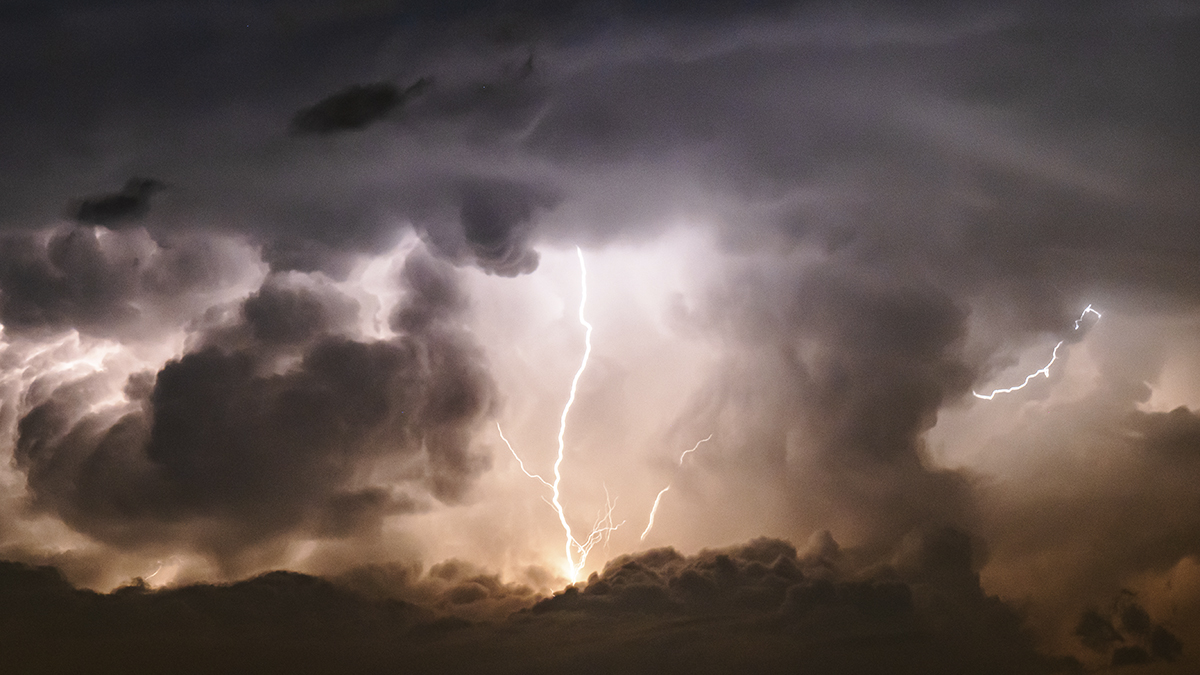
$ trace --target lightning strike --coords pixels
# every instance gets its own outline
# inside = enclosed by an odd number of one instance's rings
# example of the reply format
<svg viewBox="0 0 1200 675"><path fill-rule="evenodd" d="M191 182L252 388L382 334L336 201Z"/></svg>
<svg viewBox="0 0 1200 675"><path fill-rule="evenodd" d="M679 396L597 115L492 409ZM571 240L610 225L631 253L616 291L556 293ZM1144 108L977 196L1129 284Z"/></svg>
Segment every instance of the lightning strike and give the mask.
<svg viewBox="0 0 1200 675"><path fill-rule="evenodd" d="M1022 383L1012 387L993 390L990 394L982 394L972 391L975 397L986 400L991 400L998 394L1010 393L1025 388L1038 374L1049 378L1049 369L1057 359L1057 352L1066 340L1061 340L1054 347L1050 361L1043 367L1028 375ZM1101 313L1094 309L1090 303L1074 323L1074 330L1079 330L1082 322L1089 313L1095 314L1098 319L1102 317Z"/></svg>
<svg viewBox="0 0 1200 675"><path fill-rule="evenodd" d="M553 485L539 475L531 473L526 469L523 461L512 446L510 442L505 436L498 421L497 420L496 425L499 435L514 457L523 473L528 477L533 478L538 480L546 486L553 488Z"/></svg>
<svg viewBox="0 0 1200 675"><path fill-rule="evenodd" d="M709 436L699 441L690 449L683 452L680 457L679 461L679 465L682 466L685 458L687 455L697 450L702 443L710 441L713 435L711 432Z"/></svg>
<svg viewBox="0 0 1200 675"><path fill-rule="evenodd" d="M655 520L656 513L663 495L670 489L671 485L669 484L657 494L650 513L647 527L641 535L639 539L643 542L653 527Z"/></svg>
<svg viewBox="0 0 1200 675"><path fill-rule="evenodd" d="M144 580L148 581L157 575L162 569L163 565L162 561L157 561L157 566L155 571L145 577Z"/></svg>
<svg viewBox="0 0 1200 675"><path fill-rule="evenodd" d="M557 458L553 466L554 477L551 500L566 534L565 552L568 565L572 571L571 580L575 581L590 548L583 549L575 539L560 502L561 466L564 458L566 425L569 413L576 397L578 383L588 363L592 347L591 338L593 327L585 318L585 309L587 297L587 280L586 267L581 248L577 246L577 255L579 260L581 273L581 296L578 315L580 323L585 327L585 351L579 368L572 381L569 396L560 418ZM581 561L576 565L572 553L573 544L579 549ZM589 535L588 542L593 539Z"/></svg>
<svg viewBox="0 0 1200 675"><path fill-rule="evenodd" d="M1096 315L1098 319L1102 317L1101 313L1094 309L1090 303L1084 310L1081 314L1079 319L1075 320L1074 325L1074 329L1077 330L1079 329L1081 323L1088 313L1092 313Z"/></svg>
<svg viewBox="0 0 1200 675"><path fill-rule="evenodd" d="M670 488L670 483L658 493L654 501L649 515L647 527L639 538L643 542L652 529L655 521L655 517L662 497ZM687 455L697 450L702 443L710 441L714 435L710 433L708 437L700 440L691 448L683 452L678 460L681 467Z"/></svg>
<svg viewBox="0 0 1200 675"><path fill-rule="evenodd" d="M577 246L577 253L581 274L581 296L578 314L579 321L585 328L585 348L581 363L572 380L568 399L562 411L557 439L557 453L553 468L554 481L548 481L539 475L529 472L497 423L498 432L526 476L536 479L551 489L551 498L547 501L555 511L565 534L564 554L565 558L564 571L572 583L577 582L580 571L585 567L587 557L594 546L602 541L607 542L612 532L618 529L622 523L615 523L612 516L615 508L615 499L611 499L605 485L606 503L598 512L589 534L581 541L575 536L566 516L561 501L562 464L565 456L565 435L569 413L576 398L578 384L587 366L592 348L591 338L594 327L586 320L585 311L587 296L587 275L585 262L581 248Z"/></svg>

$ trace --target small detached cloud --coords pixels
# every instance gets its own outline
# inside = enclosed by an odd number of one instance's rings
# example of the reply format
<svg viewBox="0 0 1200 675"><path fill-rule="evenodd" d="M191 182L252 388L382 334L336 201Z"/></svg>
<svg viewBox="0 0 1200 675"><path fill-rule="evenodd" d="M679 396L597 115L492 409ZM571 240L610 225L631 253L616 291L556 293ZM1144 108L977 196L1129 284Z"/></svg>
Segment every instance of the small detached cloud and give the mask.
<svg viewBox="0 0 1200 675"><path fill-rule="evenodd" d="M432 84L428 78L421 78L407 87L401 89L387 82L351 86L327 97L317 103L298 112L293 118L291 124L292 132L299 135L312 134L323 135L347 131L361 130L382 119L401 106L409 99L426 91Z"/></svg>
<svg viewBox="0 0 1200 675"><path fill-rule="evenodd" d="M70 210L70 214L73 219L82 223L108 226L140 219L148 213L151 196L167 187L165 183L156 179L135 177L128 180L124 187L119 192L87 197L74 204Z"/></svg>

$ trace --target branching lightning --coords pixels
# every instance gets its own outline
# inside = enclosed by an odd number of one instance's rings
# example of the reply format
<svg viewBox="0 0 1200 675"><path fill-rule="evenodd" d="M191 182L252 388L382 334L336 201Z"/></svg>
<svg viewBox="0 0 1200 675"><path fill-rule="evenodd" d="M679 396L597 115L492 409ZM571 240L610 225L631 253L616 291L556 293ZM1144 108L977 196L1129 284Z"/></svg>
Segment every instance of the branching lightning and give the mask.
<svg viewBox="0 0 1200 675"><path fill-rule="evenodd" d="M649 515L647 527L641 535L639 540L643 541L653 528L657 511L662 497L670 489L671 485L670 483L658 493L654 501ZM709 436L699 441L691 448L683 452L678 460L681 467L687 455L697 450L701 444L710 440L713 436L710 432Z"/></svg>
<svg viewBox="0 0 1200 675"><path fill-rule="evenodd" d="M587 297L587 271L581 248L576 247L581 273L581 297L578 314L579 321L585 328L585 349L581 363L573 378L568 399L562 411L557 439L558 443L556 459L553 466L553 481L549 481L528 471L497 423L498 432L516 459L523 473L529 477L534 478L551 489L551 497L548 501L557 514L565 535L565 571L573 584L586 563L587 556L596 544L607 539L622 523L614 523L612 516L615 506L615 499L611 499L605 485L606 503L598 512L589 534L581 541L575 537L560 500L562 475L561 468L565 455L565 437L569 413L576 398L578 384L587 366L592 348L591 338L593 327L586 319L585 312Z"/></svg>
<svg viewBox="0 0 1200 675"><path fill-rule="evenodd" d="M552 496L551 501L557 512L566 535L565 552L567 562L572 572L571 579L574 582L582 565L575 562L572 550L573 545L579 549L581 560L585 560L590 547L585 550L575 539L560 502L561 468L565 451L565 437L568 415L576 397L578 383L587 365L592 348L591 337L594 327L585 319L585 308L587 297L587 280L586 267L581 248L577 246L577 252L581 273L581 296L578 315L580 323L585 327L585 350L579 367L572 381L569 396L561 414L558 438L558 448L556 460L553 466L554 480L552 486ZM588 543L593 539L589 536Z"/></svg>
<svg viewBox="0 0 1200 675"><path fill-rule="evenodd" d="M990 394L982 394L972 391L973 395L980 399L991 400L998 394L1010 393L1022 389L1030 383L1033 379L1039 375L1043 375L1049 378L1049 369L1054 364L1057 359L1057 353L1060 347L1064 344L1065 340L1061 340L1055 346L1052 353L1052 357L1046 365L1032 373L1026 376L1025 380L1020 384L1012 387L993 390ZM1089 304L1083 311L1080 316L1074 323L1074 330L1079 330L1082 322L1089 313L1095 314L1099 320L1102 315Z"/></svg>
<svg viewBox="0 0 1200 675"><path fill-rule="evenodd" d="M526 469L524 464L520 457L516 452L509 441L505 436L498 421L497 420L496 424L499 435L517 461L520 468L525 475L538 480L548 487L553 488L553 485L539 475L531 473Z"/></svg>

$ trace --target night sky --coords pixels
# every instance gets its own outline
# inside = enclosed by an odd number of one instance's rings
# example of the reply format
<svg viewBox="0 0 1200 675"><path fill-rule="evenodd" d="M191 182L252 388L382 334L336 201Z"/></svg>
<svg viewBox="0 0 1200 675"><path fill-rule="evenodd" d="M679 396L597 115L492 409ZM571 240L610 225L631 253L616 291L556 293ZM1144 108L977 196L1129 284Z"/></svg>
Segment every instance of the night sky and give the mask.
<svg viewBox="0 0 1200 675"><path fill-rule="evenodd" d="M0 0L0 657L21 672L947 673L1200 673L1200 5L1194 2L565 2Z"/></svg>

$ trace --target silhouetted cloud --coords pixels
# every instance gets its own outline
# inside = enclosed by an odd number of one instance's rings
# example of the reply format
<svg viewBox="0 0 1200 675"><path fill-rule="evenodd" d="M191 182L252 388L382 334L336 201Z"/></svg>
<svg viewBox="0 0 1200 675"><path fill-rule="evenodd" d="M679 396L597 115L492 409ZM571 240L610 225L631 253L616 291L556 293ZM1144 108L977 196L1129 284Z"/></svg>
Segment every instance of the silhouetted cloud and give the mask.
<svg viewBox="0 0 1200 675"><path fill-rule="evenodd" d="M1145 664L1157 660L1173 663L1183 652L1183 643L1164 626L1152 622L1150 615L1137 601L1135 593L1123 589L1111 606L1110 612L1103 612L1093 607L1083 612L1074 631L1075 635L1085 647L1102 655L1108 655L1112 666ZM1117 629L1118 624L1124 633Z"/></svg>
<svg viewBox="0 0 1200 675"><path fill-rule="evenodd" d="M128 181L120 192L81 199L72 209L72 216L75 220L85 223L110 226L117 223L139 219L147 213L151 196L166 187L163 182L153 179L135 177Z"/></svg>
<svg viewBox="0 0 1200 675"><path fill-rule="evenodd" d="M407 99L420 94L432 85L425 77L402 89L386 82L350 86L297 113L291 123L292 132L300 134L328 134L338 132L360 130L383 118L403 105Z"/></svg>
<svg viewBox="0 0 1200 675"><path fill-rule="evenodd" d="M698 673L728 672L736 667L767 674L811 670L842 673L1044 673L1056 662L1037 654L1012 608L984 595L977 585L958 586L946 580L972 573L959 565L971 555L950 543L967 541L949 530L934 532L914 543L922 567L901 568L832 551L827 535L805 554L781 540L757 539L745 545L684 556L667 547L619 557L586 582L507 616L497 611L509 597L509 611L535 601L529 592L456 560L433 566L424 576L417 567L363 567L334 581L294 573L274 572L229 585L194 585L151 591L138 580L107 595L75 590L52 568L0 563L0 617L19 620L0 639L13 642L10 663L68 667L90 658L90 664L125 663L136 669L219 668L229 671L277 672L299 667L311 672L403 669L407 672L481 672L514 673L579 671L645 673L681 670ZM492 603L490 621L476 624L456 617L466 606Z"/></svg>

